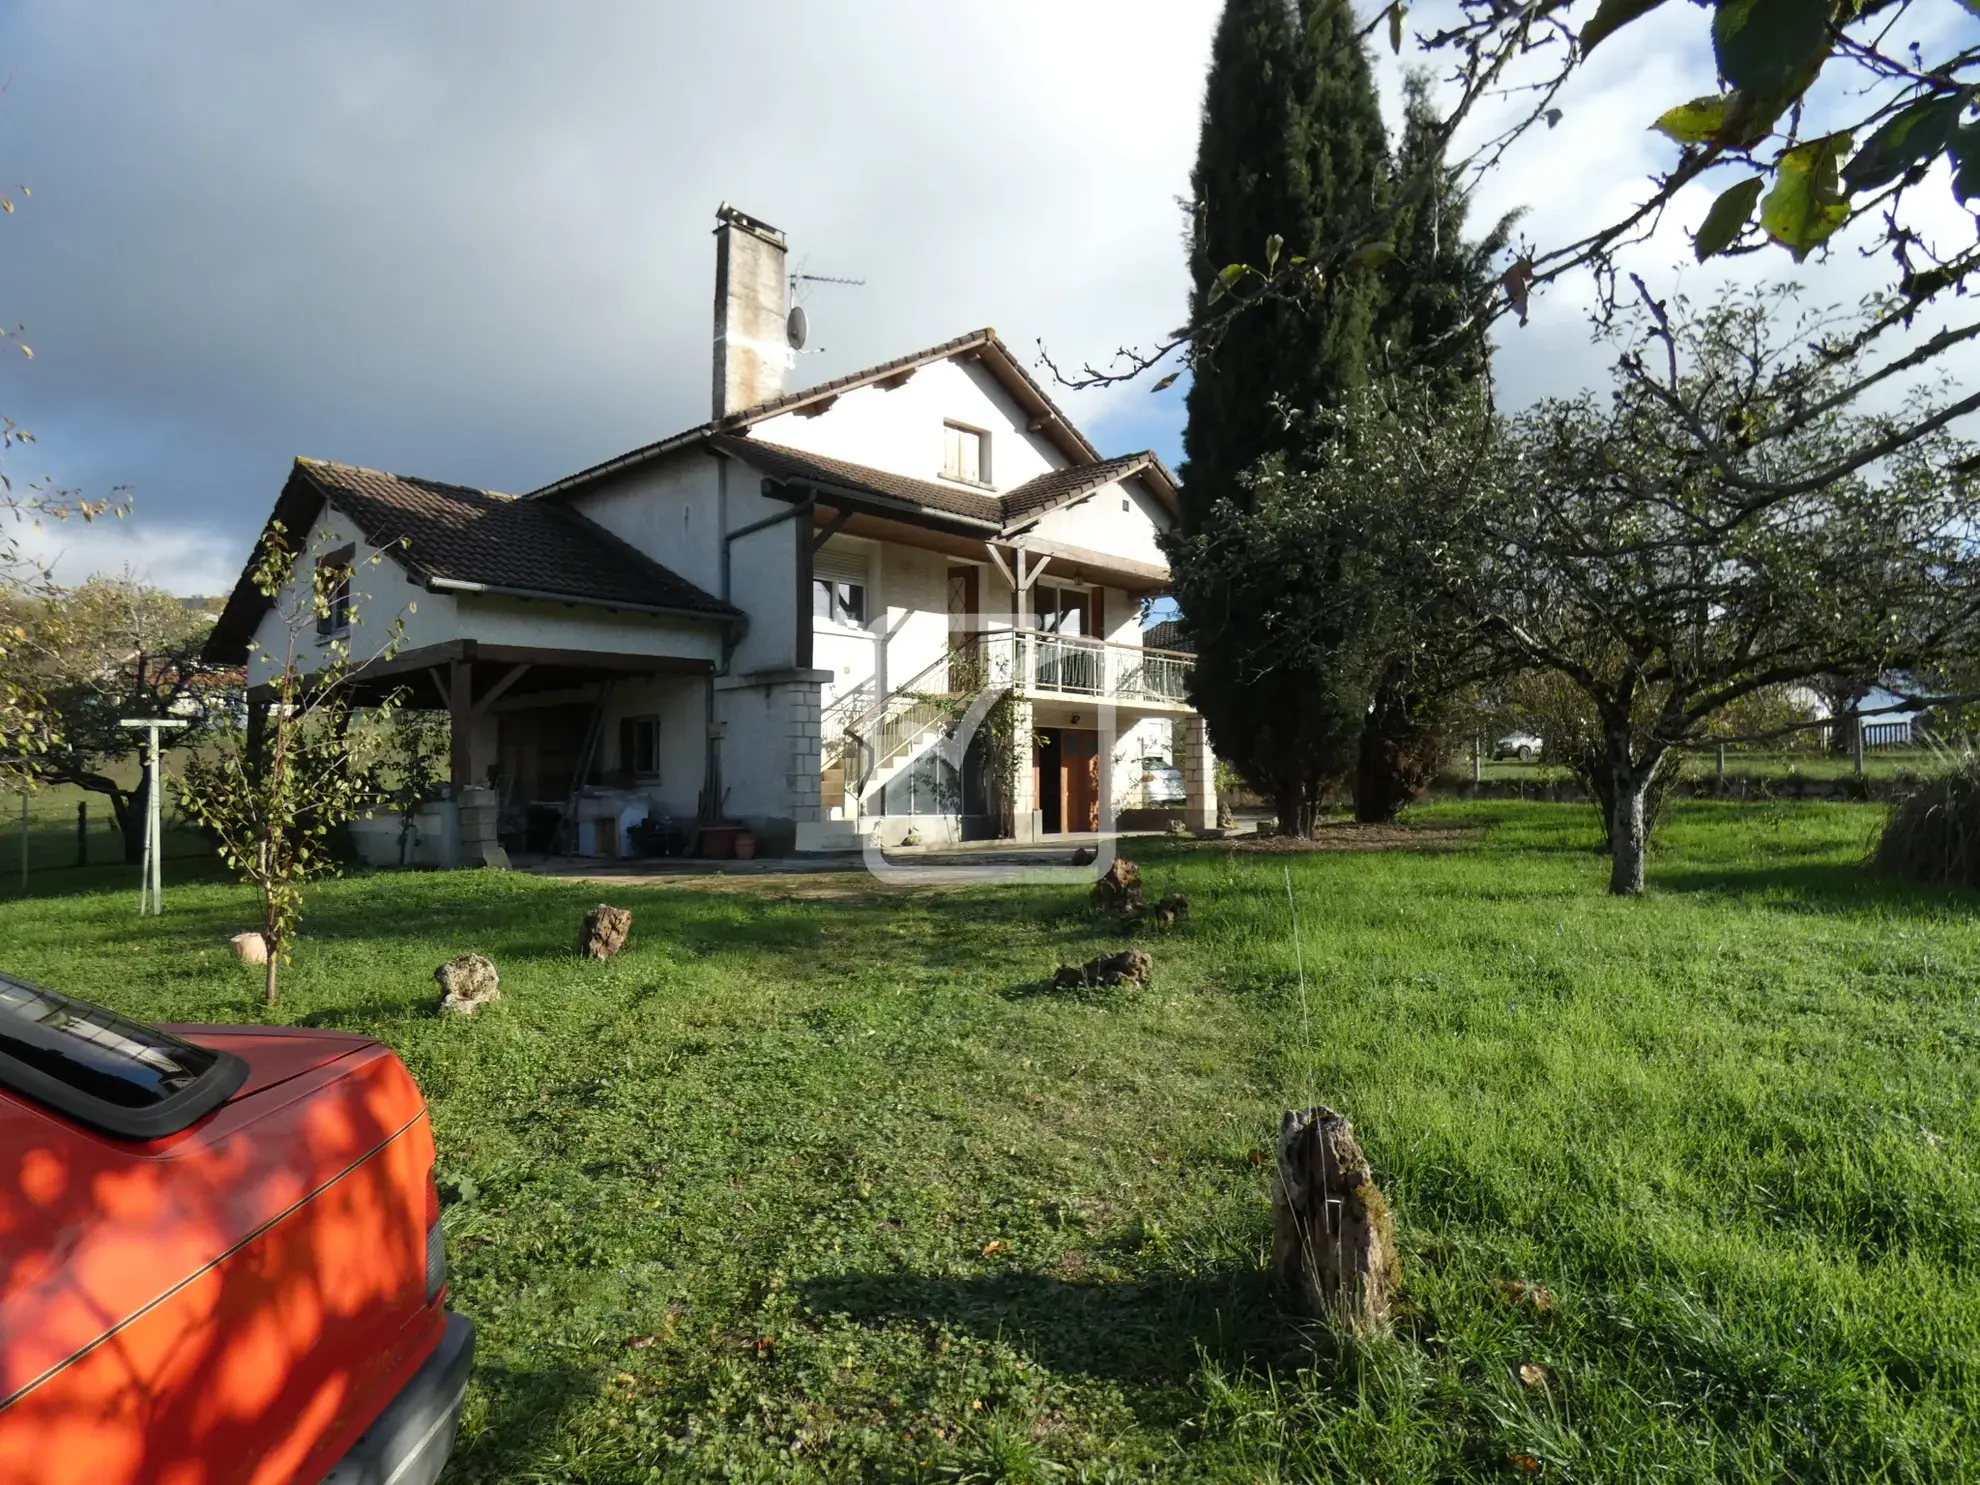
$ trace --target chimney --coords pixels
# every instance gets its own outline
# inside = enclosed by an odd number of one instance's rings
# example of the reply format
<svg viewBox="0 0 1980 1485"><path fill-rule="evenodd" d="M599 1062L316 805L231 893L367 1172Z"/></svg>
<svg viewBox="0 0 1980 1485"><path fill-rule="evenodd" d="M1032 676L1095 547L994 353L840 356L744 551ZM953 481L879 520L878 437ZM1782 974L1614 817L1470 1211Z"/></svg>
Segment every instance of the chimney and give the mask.
<svg viewBox="0 0 1980 1485"><path fill-rule="evenodd" d="M716 420L782 395L785 372L793 362L786 333L786 239L780 231L724 203L717 210L717 260L714 314L713 415Z"/></svg>

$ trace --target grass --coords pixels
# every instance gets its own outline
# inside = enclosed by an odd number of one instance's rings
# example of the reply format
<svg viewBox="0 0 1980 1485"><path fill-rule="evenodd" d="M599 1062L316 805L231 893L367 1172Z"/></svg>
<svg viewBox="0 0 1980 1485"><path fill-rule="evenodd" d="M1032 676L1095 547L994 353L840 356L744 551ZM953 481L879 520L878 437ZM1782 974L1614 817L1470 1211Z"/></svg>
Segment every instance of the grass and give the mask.
<svg viewBox="0 0 1980 1485"><path fill-rule="evenodd" d="M364 1030L397 1047L428 1091L441 1150L457 1305L480 1324L479 1365L450 1482L1531 1479L1627 1481L1942 1481L1980 1478L1979 894L1873 880L1860 865L1881 810L1866 805L1674 805L1641 901L1607 899L1585 807L1502 802L1439 806L1421 818L1476 831L1460 850L1267 856L1149 843L1139 851L1149 887L1188 891L1194 916L1173 933L1139 935L1158 960L1149 992L1059 996L1040 987L1053 965L1119 944L1069 887L887 893L863 878L709 879L605 893L635 913L632 947L609 965L570 956L577 919L601 889L502 874L368 876L320 888L276 1019ZM1398 1212L1407 1305L1392 1337L1352 1341L1286 1315L1264 1284L1270 1140L1281 1110L1319 1100L1348 1111ZM256 1019L256 974L231 963L221 941L251 916L245 892L222 883L178 887L164 919L141 923L110 873L103 892L0 903L4 967L151 1018ZM497 960L505 998L473 1022L437 1020L431 968L466 948ZM1302 923L1303 989L1288 928L1287 872ZM1514 1279L1546 1287L1547 1310L1506 1297Z"/></svg>

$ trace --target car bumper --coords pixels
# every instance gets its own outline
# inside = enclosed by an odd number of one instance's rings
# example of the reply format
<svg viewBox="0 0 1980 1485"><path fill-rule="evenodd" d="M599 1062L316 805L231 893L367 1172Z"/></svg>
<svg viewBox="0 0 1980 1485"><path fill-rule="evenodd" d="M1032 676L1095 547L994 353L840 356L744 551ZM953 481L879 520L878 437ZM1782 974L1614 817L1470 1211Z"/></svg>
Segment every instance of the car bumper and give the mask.
<svg viewBox="0 0 1980 1485"><path fill-rule="evenodd" d="M339 1463L327 1475L321 1485L433 1485L444 1468L454 1442L475 1347L475 1327L465 1316L449 1314L441 1341L433 1353Z"/></svg>

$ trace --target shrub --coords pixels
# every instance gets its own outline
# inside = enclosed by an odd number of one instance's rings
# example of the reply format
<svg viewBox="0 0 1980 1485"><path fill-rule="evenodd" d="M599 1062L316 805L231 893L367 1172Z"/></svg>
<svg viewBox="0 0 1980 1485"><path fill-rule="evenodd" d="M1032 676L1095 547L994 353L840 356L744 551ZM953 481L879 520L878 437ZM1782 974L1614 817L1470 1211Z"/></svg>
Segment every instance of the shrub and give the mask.
<svg viewBox="0 0 1980 1485"><path fill-rule="evenodd" d="M1893 807L1873 856L1875 869L1882 873L1922 882L1980 885L1980 757L1969 747L1953 757L1947 771L1901 797Z"/></svg>

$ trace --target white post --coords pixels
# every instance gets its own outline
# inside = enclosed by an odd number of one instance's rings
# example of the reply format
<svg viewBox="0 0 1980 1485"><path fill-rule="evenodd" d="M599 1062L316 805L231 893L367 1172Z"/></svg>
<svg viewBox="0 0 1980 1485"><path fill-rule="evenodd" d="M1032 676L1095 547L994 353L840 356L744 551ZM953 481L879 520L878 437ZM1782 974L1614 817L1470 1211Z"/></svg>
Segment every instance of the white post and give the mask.
<svg viewBox="0 0 1980 1485"><path fill-rule="evenodd" d="M152 901L151 908L153 915L162 915L162 780L159 756L159 729L154 724L148 731L151 784L148 797L151 820L150 832L151 842L148 867Z"/></svg>
<svg viewBox="0 0 1980 1485"><path fill-rule="evenodd" d="M162 776L159 754L159 731L186 727L190 724L182 719L146 718L120 720L120 726L147 732L148 750L147 766L149 782L145 828L145 843L140 886L140 914L162 914Z"/></svg>

